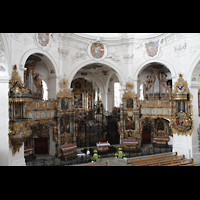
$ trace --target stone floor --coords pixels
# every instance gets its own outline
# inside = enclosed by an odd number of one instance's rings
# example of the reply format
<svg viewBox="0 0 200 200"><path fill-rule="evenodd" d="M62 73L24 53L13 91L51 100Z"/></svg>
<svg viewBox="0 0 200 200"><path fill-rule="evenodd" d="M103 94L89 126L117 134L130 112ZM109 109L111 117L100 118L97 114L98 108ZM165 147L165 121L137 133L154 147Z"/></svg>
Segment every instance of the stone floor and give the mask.
<svg viewBox="0 0 200 200"><path fill-rule="evenodd" d="M104 162L108 161L108 165L106 166L126 166L126 160L125 159L121 159L110 157L106 158L102 158L98 159L98 162ZM81 164L77 165L70 165L73 166L80 166ZM86 163L89 164L91 163Z"/></svg>
<svg viewBox="0 0 200 200"><path fill-rule="evenodd" d="M108 166L126 166L126 159L120 159L113 157L104 157L100 158L98 162L104 162L108 161ZM46 154L36 154L38 160L41 159L47 159L45 158L52 159L50 158L54 159L56 157ZM78 154L82 154L81 150L85 148L83 147L79 148L77 148L77 152ZM200 163L200 159L194 159L194 163ZM146 147L151 147L151 144L147 145L144 146ZM69 166L78 166L82 164L71 165ZM116 147L121 146L118 144L116 145L112 145ZM98 148L95 146L91 148L95 149L94 150ZM58 157L57 159L59 160ZM27 165L30 166L32 165Z"/></svg>

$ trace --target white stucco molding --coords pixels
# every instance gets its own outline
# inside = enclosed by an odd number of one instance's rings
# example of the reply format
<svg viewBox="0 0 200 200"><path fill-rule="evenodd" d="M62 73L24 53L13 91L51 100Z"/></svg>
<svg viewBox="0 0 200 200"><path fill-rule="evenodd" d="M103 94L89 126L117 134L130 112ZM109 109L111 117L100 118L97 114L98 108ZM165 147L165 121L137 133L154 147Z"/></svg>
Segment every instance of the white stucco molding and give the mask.
<svg viewBox="0 0 200 200"><path fill-rule="evenodd" d="M45 55L51 62L56 74L56 77L59 77L60 76L57 63L56 62L50 53L47 52L37 48L33 48L25 52L22 56L20 60L20 63L19 64L22 69L23 67L21 66L25 66L26 61L29 56L35 53L39 53Z"/></svg>
<svg viewBox="0 0 200 200"><path fill-rule="evenodd" d="M162 64L169 69L171 73L171 77L176 77L177 75L175 70L172 64L165 60L161 59L156 59L152 60L147 60L143 62L137 66L135 71L133 79L136 80L137 80L139 74L144 68L147 64L156 62Z"/></svg>
<svg viewBox="0 0 200 200"><path fill-rule="evenodd" d="M200 60L200 54L198 54L195 58L195 60L194 58L192 62L191 60L191 65L188 66L190 70L189 71L187 74L186 78L188 83L188 86L191 87L191 85L195 85L191 83L193 73L197 65Z"/></svg>
<svg viewBox="0 0 200 200"><path fill-rule="evenodd" d="M98 61L91 60L87 60L87 61L82 62L76 66L72 67L72 71L69 74L68 79L69 83L71 83L74 77L79 70L83 67L90 64L94 64L96 63L100 64L104 64L112 68L117 72L116 75L121 83L124 84L125 84L126 78L124 75L122 70L118 67L109 62L104 60Z"/></svg>

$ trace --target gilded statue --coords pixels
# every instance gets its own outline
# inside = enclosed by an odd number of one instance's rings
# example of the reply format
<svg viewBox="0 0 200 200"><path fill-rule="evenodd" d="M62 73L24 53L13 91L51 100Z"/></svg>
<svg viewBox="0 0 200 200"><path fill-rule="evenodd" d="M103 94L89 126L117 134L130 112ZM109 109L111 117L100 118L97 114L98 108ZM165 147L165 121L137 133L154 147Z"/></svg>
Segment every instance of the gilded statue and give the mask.
<svg viewBox="0 0 200 200"><path fill-rule="evenodd" d="M75 124L75 130L76 136L78 134L78 130L79 126L77 122Z"/></svg>
<svg viewBox="0 0 200 200"><path fill-rule="evenodd" d="M184 119L183 124L185 126L191 126L192 125L191 120L187 115Z"/></svg>
<svg viewBox="0 0 200 200"><path fill-rule="evenodd" d="M173 115L175 116L172 116L172 124L174 125L178 125L179 123L179 119L177 115Z"/></svg>
<svg viewBox="0 0 200 200"><path fill-rule="evenodd" d="M119 122L121 121L117 122L118 130L119 133L121 133L121 122Z"/></svg>
<svg viewBox="0 0 200 200"><path fill-rule="evenodd" d="M56 140L57 138L57 127L55 125L53 128L53 140Z"/></svg>

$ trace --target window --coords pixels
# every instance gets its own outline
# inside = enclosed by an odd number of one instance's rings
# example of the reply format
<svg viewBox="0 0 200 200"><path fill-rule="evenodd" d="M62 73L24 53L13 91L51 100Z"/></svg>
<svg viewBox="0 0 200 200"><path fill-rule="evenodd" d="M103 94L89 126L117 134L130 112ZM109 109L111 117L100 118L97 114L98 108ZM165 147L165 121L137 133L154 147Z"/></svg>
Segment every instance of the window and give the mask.
<svg viewBox="0 0 200 200"><path fill-rule="evenodd" d="M117 83L114 83L114 107L120 107L121 98L120 97L120 91L121 87L119 82L115 82Z"/></svg>
<svg viewBox="0 0 200 200"><path fill-rule="evenodd" d="M42 80L43 88L43 100L48 100L48 92L47 83L46 85L45 81Z"/></svg>

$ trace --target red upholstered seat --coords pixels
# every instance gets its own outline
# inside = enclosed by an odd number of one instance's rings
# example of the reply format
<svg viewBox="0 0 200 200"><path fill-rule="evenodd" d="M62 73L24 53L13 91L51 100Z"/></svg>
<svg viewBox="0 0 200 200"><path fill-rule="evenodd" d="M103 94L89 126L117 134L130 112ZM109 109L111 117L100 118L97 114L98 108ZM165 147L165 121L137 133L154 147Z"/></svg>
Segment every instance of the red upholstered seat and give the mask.
<svg viewBox="0 0 200 200"><path fill-rule="evenodd" d="M123 143L138 143L138 141L134 140L124 140Z"/></svg>
<svg viewBox="0 0 200 200"><path fill-rule="evenodd" d="M96 143L97 146L109 146L111 144L107 142L99 142L101 143Z"/></svg>
<svg viewBox="0 0 200 200"><path fill-rule="evenodd" d="M69 145L65 145L61 146L62 151L63 150L77 147L75 144L71 144Z"/></svg>
<svg viewBox="0 0 200 200"><path fill-rule="evenodd" d="M24 147L24 151L26 151L33 150L33 147Z"/></svg>
<svg viewBox="0 0 200 200"><path fill-rule="evenodd" d="M154 137L154 139L161 140L169 140L169 138L167 137Z"/></svg>

